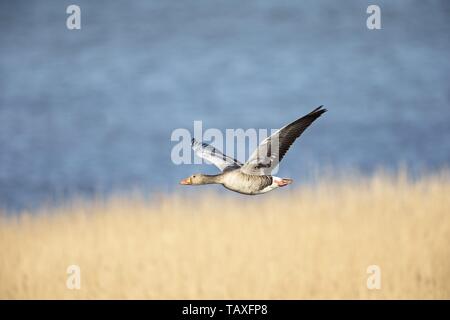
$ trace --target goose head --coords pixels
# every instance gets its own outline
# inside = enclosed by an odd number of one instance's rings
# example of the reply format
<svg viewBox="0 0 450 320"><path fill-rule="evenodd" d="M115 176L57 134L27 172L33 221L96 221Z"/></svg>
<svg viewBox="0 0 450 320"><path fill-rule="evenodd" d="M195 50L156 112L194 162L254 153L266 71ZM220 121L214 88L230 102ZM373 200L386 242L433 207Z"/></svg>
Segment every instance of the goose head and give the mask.
<svg viewBox="0 0 450 320"><path fill-rule="evenodd" d="M180 181L180 184L183 185L199 185L206 184L209 182L206 176L202 174L194 174L189 177Z"/></svg>

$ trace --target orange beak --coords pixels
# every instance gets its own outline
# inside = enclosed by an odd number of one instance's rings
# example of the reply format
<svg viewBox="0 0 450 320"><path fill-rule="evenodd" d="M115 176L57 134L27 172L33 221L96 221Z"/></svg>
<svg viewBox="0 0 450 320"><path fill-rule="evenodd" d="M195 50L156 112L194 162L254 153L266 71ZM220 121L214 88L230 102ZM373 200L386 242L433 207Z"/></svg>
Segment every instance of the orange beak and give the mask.
<svg viewBox="0 0 450 320"><path fill-rule="evenodd" d="M182 185L190 185L192 184L191 179L189 176L188 178L181 180L180 183Z"/></svg>

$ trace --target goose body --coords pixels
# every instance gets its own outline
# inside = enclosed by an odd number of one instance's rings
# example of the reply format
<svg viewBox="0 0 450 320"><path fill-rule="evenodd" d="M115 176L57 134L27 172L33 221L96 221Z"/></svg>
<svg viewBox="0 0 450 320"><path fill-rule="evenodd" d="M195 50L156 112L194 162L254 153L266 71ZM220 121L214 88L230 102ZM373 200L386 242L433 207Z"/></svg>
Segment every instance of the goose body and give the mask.
<svg viewBox="0 0 450 320"><path fill-rule="evenodd" d="M222 185L226 188L230 190L244 194L250 195L259 194L267 192L276 188L276 184L272 176L264 175L256 176L258 175L250 175L243 172L237 169L229 171L222 174Z"/></svg>
<svg viewBox="0 0 450 320"><path fill-rule="evenodd" d="M271 175L272 170L278 165L292 144L303 132L310 124L326 111L322 105L303 117L283 127L261 142L261 143L244 164L232 158L225 155L220 151L208 144L198 142L192 138L192 148L198 156L209 161L218 167L223 172L216 175L195 174L181 181L179 184L188 185L220 184L229 190L248 195L253 195L265 193L292 183L292 179L276 177Z"/></svg>

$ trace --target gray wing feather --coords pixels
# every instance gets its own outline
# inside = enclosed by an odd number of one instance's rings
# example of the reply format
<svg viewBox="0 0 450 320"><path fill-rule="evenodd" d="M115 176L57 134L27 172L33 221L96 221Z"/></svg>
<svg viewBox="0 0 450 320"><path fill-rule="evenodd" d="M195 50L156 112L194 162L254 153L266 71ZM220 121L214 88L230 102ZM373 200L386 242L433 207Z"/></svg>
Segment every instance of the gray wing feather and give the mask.
<svg viewBox="0 0 450 320"><path fill-rule="evenodd" d="M242 166L241 171L248 174L257 175L270 175L272 171L279 163L283 158L293 143L305 130L313 122L324 113L328 111L320 106L305 116L285 126L277 131L269 137L262 141L261 143L248 159L246 163Z"/></svg>
<svg viewBox="0 0 450 320"><path fill-rule="evenodd" d="M226 171L227 170L240 168L243 164L235 159L225 155L218 149L206 143L201 143L192 138L192 148L195 152L196 155L212 163L222 171Z"/></svg>

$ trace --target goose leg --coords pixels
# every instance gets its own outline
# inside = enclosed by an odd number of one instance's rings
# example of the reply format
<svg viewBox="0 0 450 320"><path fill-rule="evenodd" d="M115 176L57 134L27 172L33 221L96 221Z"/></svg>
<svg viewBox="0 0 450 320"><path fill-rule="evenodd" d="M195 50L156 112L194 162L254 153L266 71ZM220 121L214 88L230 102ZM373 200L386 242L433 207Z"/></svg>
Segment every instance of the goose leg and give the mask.
<svg viewBox="0 0 450 320"><path fill-rule="evenodd" d="M285 178L278 178L274 180L276 184L280 187L281 187L291 184L293 181L293 179Z"/></svg>

